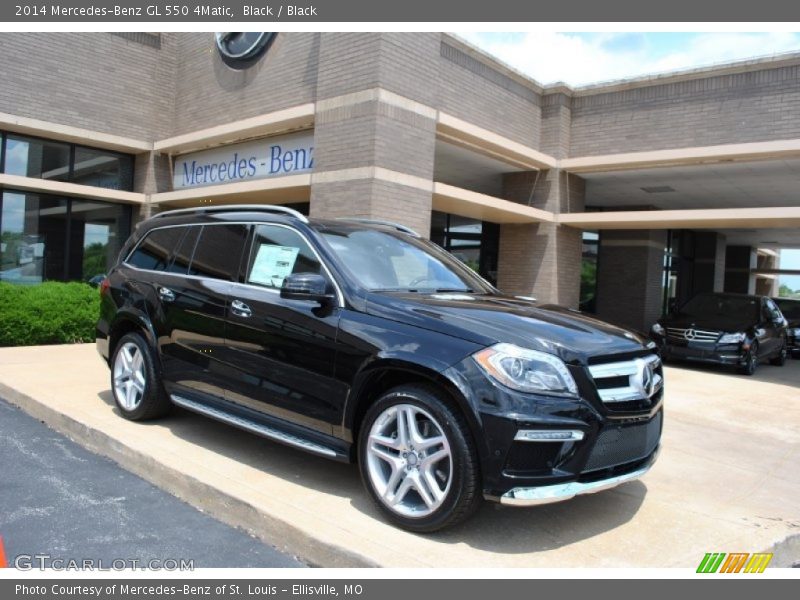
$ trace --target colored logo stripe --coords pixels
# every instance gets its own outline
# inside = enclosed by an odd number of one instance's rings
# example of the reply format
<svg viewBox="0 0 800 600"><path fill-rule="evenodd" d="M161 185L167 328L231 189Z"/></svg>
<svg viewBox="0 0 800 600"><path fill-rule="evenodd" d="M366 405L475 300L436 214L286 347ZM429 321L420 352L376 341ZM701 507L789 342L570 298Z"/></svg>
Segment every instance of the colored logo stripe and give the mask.
<svg viewBox="0 0 800 600"><path fill-rule="evenodd" d="M744 570L745 573L763 573L772 559L773 555L772 553L757 553L752 555Z"/></svg>
<svg viewBox="0 0 800 600"><path fill-rule="evenodd" d="M730 553L721 568L720 573L737 573L741 571L745 564L749 556L749 553Z"/></svg>
<svg viewBox="0 0 800 600"><path fill-rule="evenodd" d="M0 538L0 568L8 568L8 565L4 548L3 539L1 535Z"/></svg>
<svg viewBox="0 0 800 600"><path fill-rule="evenodd" d="M725 553L706 553L697 569L696 573L716 573L716 572L726 555Z"/></svg>

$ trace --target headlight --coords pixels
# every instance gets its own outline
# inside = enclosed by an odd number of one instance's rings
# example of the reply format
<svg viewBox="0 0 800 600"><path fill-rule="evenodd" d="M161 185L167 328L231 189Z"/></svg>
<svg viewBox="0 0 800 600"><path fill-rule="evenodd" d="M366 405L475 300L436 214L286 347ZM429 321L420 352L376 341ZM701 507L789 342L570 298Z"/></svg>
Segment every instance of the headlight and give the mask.
<svg viewBox="0 0 800 600"><path fill-rule="evenodd" d="M665 335L665 331L663 327L659 323L655 323L651 328L651 332L655 334L660 336L664 336Z"/></svg>
<svg viewBox="0 0 800 600"><path fill-rule="evenodd" d="M522 392L577 396L577 387L573 378L562 361L551 354L522 348L506 343L500 343L473 354L474 357L483 370L493 379L506 386Z"/></svg>
<svg viewBox="0 0 800 600"><path fill-rule="evenodd" d="M788 330L788 334L796 337L800 337L800 328L793 328L795 329L790 329Z"/></svg>
<svg viewBox="0 0 800 600"><path fill-rule="evenodd" d="M724 344L729 344L740 343L745 341L746 337L745 333L740 332L736 333L729 333L723 334L717 343Z"/></svg>

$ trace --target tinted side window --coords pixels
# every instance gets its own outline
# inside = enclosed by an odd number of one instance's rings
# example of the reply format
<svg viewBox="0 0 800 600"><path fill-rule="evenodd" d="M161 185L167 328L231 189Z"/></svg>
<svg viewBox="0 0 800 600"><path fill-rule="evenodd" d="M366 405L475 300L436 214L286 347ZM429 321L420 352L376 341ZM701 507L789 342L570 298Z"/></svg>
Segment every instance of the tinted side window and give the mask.
<svg viewBox="0 0 800 600"><path fill-rule="evenodd" d="M190 270L190 264L202 226L190 226L181 228L185 233L175 252L173 259L167 270L172 273L183 274L197 274Z"/></svg>
<svg viewBox="0 0 800 600"><path fill-rule="evenodd" d="M280 288L286 276L293 273L322 273L322 267L316 256L300 234L290 229L271 225L258 225L255 230L247 270L246 282L271 288Z"/></svg>
<svg viewBox="0 0 800 600"><path fill-rule="evenodd" d="M246 225L204 225L194 252L190 267L192 274L230 281L234 281L237 277L242 253L247 235L248 229Z"/></svg>
<svg viewBox="0 0 800 600"><path fill-rule="evenodd" d="M126 262L131 265L139 268L157 271L162 271L166 269L173 251L183 235L183 228L164 228L154 230L148 233Z"/></svg>

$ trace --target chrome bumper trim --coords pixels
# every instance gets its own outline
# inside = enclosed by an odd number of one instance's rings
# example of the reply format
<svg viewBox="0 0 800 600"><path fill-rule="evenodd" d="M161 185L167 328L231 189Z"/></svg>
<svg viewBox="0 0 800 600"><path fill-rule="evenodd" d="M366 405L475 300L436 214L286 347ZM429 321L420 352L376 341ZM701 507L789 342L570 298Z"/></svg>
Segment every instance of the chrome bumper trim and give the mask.
<svg viewBox="0 0 800 600"><path fill-rule="evenodd" d="M547 486L524 488L515 488L507 492L500 497L500 504L515 506L531 506L549 504L568 500L578 495L595 493L610 489L627 482L639 479L651 469L660 450L656 450L650 461L646 466L629 473L624 474L607 479L584 483L580 482L571 482Z"/></svg>

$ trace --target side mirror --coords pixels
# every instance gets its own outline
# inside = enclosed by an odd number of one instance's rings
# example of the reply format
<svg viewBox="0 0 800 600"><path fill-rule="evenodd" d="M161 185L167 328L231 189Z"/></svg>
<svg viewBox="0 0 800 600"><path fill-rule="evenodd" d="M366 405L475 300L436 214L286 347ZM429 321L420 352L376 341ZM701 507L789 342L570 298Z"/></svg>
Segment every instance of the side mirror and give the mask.
<svg viewBox="0 0 800 600"><path fill-rule="evenodd" d="M326 304L334 300L335 296L328 291L329 287L328 280L322 275L315 273L296 273L288 275L284 280L280 292L280 296L285 299L313 301L322 304Z"/></svg>

